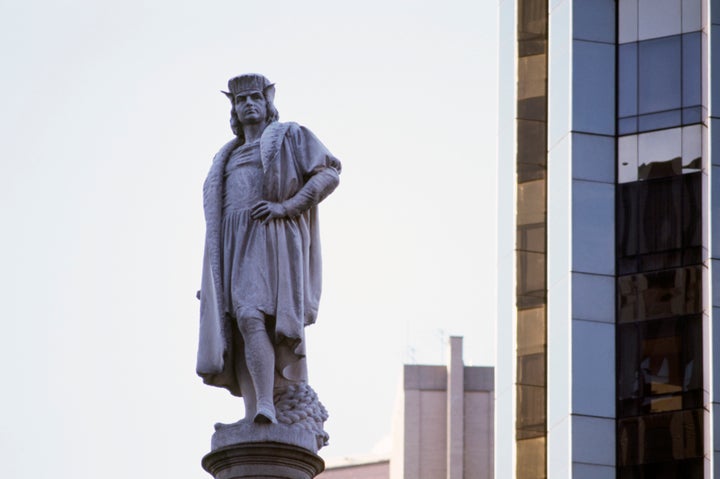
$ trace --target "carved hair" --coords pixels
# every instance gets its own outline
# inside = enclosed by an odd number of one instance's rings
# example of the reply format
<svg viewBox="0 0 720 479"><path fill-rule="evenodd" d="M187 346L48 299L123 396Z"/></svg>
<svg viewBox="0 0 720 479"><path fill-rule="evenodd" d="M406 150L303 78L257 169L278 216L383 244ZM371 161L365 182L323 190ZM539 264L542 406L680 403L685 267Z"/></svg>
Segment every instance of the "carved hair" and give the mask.
<svg viewBox="0 0 720 479"><path fill-rule="evenodd" d="M235 110L234 98L231 98L231 110L230 125L233 132L238 138L242 145L245 141L244 132L240 121ZM263 96L266 102L266 123L269 124L279 120L279 114L273 102L267 98L267 97L263 92Z"/></svg>

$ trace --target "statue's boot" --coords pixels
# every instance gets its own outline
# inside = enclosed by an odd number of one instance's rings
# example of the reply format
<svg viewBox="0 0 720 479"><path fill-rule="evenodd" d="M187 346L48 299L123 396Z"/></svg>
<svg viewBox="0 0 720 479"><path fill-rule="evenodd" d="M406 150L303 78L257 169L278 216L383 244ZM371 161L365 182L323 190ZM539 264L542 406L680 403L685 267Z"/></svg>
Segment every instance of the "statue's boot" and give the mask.
<svg viewBox="0 0 720 479"><path fill-rule="evenodd" d="M276 416L275 408L272 402L264 401L258 401L257 411L254 420L255 423L264 424L270 424L268 423L277 424L278 422Z"/></svg>

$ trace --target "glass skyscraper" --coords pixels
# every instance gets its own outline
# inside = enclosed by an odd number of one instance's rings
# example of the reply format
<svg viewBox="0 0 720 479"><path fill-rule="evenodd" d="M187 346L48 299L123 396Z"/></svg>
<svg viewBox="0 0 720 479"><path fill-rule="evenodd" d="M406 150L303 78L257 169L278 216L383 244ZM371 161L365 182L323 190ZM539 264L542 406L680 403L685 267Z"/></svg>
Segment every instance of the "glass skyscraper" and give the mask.
<svg viewBox="0 0 720 479"><path fill-rule="evenodd" d="M720 45L720 0L500 0L499 175L498 355L496 365L496 478L664 479L720 477L720 443L715 443L716 397L720 381L720 359L714 359L720 347L720 330L713 327L720 314L720 278L715 272L720 255L720 154L713 155L720 98Z"/></svg>

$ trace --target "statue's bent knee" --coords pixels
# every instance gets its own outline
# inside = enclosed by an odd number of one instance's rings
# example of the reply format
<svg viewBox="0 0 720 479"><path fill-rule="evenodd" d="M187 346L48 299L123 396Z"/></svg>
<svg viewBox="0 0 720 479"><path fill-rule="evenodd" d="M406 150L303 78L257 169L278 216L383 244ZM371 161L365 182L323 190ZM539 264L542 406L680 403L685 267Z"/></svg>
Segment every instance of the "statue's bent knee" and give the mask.
<svg viewBox="0 0 720 479"><path fill-rule="evenodd" d="M238 328L243 338L246 339L255 334L261 332L266 333L265 320L259 312L251 313L247 313L238 311L237 322Z"/></svg>

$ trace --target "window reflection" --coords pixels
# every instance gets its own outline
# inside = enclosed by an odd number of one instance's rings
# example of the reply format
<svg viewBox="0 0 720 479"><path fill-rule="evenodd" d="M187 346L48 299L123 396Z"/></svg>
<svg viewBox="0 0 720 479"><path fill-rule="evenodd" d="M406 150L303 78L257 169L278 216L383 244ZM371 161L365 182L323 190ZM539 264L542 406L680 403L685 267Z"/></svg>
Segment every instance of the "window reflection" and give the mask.
<svg viewBox="0 0 720 479"><path fill-rule="evenodd" d="M625 324L618 327L618 417L626 417L667 411L702 407L702 358L701 319L700 315L690 317L669 319Z"/></svg>
<svg viewBox="0 0 720 479"><path fill-rule="evenodd" d="M639 217L640 221L639 236L639 253L641 254L680 248L681 244L682 179L674 177L645 183L646 187L638 189Z"/></svg>
<svg viewBox="0 0 720 479"><path fill-rule="evenodd" d="M702 265L618 277L618 321L622 323L633 321L642 321L650 319L657 319L680 315L702 313Z"/></svg>
<svg viewBox="0 0 720 479"><path fill-rule="evenodd" d="M682 157L683 173L698 171L702 168L702 146L703 128L700 124L682 128Z"/></svg>
<svg viewBox="0 0 720 479"><path fill-rule="evenodd" d="M683 175L637 182L619 184L616 193L617 204L616 217L618 271L620 275L696 264L702 261L701 252L702 240L701 173L689 173Z"/></svg>
<svg viewBox="0 0 720 479"><path fill-rule="evenodd" d="M652 178L659 178L682 174L682 128L674 128L638 135L638 179L642 180Z"/></svg>
<svg viewBox="0 0 720 479"><path fill-rule="evenodd" d="M658 37L676 34L681 32L681 4L682 0L639 0L638 11L638 34L640 39Z"/></svg>
<svg viewBox="0 0 720 479"><path fill-rule="evenodd" d="M622 479L699 479L704 476L703 437L702 276L702 181L704 120L708 113L703 102L703 61L702 2L698 0L620 0L618 8L618 102L617 109L618 151L616 203L617 331L616 352L617 384L617 478Z"/></svg>
<svg viewBox="0 0 720 479"><path fill-rule="evenodd" d="M702 185L700 181L702 177L700 173L683 175L683 195L682 208L683 224L682 228L683 234L683 246L686 250L692 248L699 250L702 245ZM700 257L697 262L701 261Z"/></svg>
<svg viewBox="0 0 720 479"><path fill-rule="evenodd" d="M669 462L668 460L680 461L690 459L703 457L703 409L689 410L624 419L618 421L618 466L628 466ZM694 477L682 475L673 477ZM645 476L649 477L664 477L662 476Z"/></svg>
<svg viewBox="0 0 720 479"><path fill-rule="evenodd" d="M623 135L637 132L676 127L685 124L698 123L702 121L702 52L703 32L694 32L621 44L618 49L618 132Z"/></svg>
<svg viewBox="0 0 720 479"><path fill-rule="evenodd" d="M702 89L702 37L700 32L696 32L680 36L682 40L682 102L683 106L696 105L700 105L702 101L701 93Z"/></svg>
<svg viewBox="0 0 720 479"><path fill-rule="evenodd" d="M641 114L681 108L681 35L643 41L638 44L638 112Z"/></svg>
<svg viewBox="0 0 720 479"><path fill-rule="evenodd" d="M627 183L635 181L674 176L701 171L702 163L703 138L706 126L701 125L691 125L686 127L666 129L635 135L622 136L618 140L618 183Z"/></svg>

